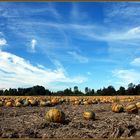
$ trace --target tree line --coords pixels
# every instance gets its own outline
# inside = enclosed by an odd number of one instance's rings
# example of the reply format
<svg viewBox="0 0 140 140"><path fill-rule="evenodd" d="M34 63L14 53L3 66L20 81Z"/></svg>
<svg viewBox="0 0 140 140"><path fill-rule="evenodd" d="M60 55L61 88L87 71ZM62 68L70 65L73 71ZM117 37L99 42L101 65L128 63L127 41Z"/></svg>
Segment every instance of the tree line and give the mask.
<svg viewBox="0 0 140 140"><path fill-rule="evenodd" d="M83 92L78 89L78 86L74 86L74 88L66 88L65 90L53 92L48 89L46 89L42 86L39 86L39 85L27 88L23 88L13 89L12 88L4 90L0 90L0 96L54 96L52 95L57 96L106 96L123 95L140 95L140 84L136 85L132 83L130 83L126 89L122 86L117 90L112 86L105 87L101 89L96 90L85 87L85 91Z"/></svg>

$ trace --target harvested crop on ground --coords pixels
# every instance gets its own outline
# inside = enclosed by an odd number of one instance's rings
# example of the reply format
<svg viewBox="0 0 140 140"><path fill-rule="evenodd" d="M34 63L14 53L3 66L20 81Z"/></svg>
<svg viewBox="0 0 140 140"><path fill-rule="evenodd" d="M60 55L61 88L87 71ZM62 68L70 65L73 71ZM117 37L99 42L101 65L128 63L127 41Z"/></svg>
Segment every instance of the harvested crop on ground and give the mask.
<svg viewBox="0 0 140 140"><path fill-rule="evenodd" d="M12 107L8 107L4 106L0 107L0 137L3 138L136 138L140 137L140 112L136 113L129 113L126 111L120 113L116 113L112 111L111 106L112 108L112 103L102 103L83 105L74 105L71 103L69 104L63 103L52 106L38 106ZM54 108L59 109L65 113L65 121L62 123L58 123L50 122L46 121L45 116L46 112ZM95 120L87 120L83 118L83 111L93 111L95 114ZM123 105L127 105L129 103L124 102Z"/></svg>

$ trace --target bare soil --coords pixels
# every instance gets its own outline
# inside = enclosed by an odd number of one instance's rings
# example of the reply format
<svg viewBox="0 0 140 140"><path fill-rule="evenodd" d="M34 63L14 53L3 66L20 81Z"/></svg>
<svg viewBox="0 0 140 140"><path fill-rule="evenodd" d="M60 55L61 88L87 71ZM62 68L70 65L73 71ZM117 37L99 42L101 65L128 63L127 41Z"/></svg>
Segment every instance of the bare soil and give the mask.
<svg viewBox="0 0 140 140"><path fill-rule="evenodd" d="M137 114L129 114L125 112L121 113L115 113L111 111L111 104L103 103L102 104L84 105L69 105L63 104L52 107L30 107L32 106L24 107L0 107L0 137L3 138L136 138L140 137L140 112ZM52 123L46 122L45 117L45 113L52 108L56 108L60 109L64 112L66 117L66 122L65 120L64 124ZM92 121L91 119L90 121L84 120L82 115L83 111L94 111L96 114L96 120Z"/></svg>

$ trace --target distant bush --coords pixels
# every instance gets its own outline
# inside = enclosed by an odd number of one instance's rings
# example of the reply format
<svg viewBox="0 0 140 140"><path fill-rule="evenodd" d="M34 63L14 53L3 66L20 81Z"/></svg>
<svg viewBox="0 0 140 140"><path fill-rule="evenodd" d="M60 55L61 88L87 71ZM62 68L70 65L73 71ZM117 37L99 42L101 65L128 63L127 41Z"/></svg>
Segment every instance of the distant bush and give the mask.
<svg viewBox="0 0 140 140"><path fill-rule="evenodd" d="M52 92L48 89L46 89L42 86L37 85L32 87L27 88L23 88L13 89L12 88L4 90L0 90L0 96L106 96L123 95L140 95L140 84L136 85L132 84L134 83L129 83L131 84L128 84L128 88L126 89L123 87L122 86L117 90L112 86L111 85L106 88L104 87L103 89L99 89L96 91L87 87L85 87L85 92L80 91L78 88L78 86L74 86L73 91L70 87L69 89L67 88L64 90L53 92Z"/></svg>

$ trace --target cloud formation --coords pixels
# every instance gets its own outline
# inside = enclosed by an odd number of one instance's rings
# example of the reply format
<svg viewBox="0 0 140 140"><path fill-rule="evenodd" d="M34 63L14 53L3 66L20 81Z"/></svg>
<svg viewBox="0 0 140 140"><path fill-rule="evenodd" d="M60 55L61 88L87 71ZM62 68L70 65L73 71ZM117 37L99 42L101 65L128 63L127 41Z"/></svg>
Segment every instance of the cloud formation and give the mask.
<svg viewBox="0 0 140 140"><path fill-rule="evenodd" d="M54 88L58 83L67 83L60 86L63 87L67 84L74 82L83 82L87 79L81 76L72 77L67 74L66 69L75 76L78 68L79 68L78 72L83 73L90 78L94 80L95 83L106 76L108 74L112 80L112 73L107 73L106 71L118 68L113 74L118 83L121 82L127 83L131 81L138 82L137 76L140 74L132 66L139 66L140 64L139 52L140 48L140 4L123 2L124 3L85 3L87 4L79 3L63 3L62 5L57 3L43 3L41 2L36 4L34 3L0 3L0 28L4 35L0 34L0 49L8 43L8 48L6 48L7 52L1 52L0 64L0 73L1 81L6 82L0 85L8 85L12 82L12 86L21 85L26 85L39 83L40 84L49 86ZM37 66L33 66L31 62L36 63L35 59L38 59ZM128 69L120 69L120 67L128 65ZM30 58L30 62L26 60L21 57ZM98 69L95 73L93 70L94 66ZM90 64L86 67L82 68L84 64ZM71 67L75 62L77 67ZM41 63L48 64L47 68ZM22 51L22 56L23 57L18 56ZM106 79L102 83L107 84ZM109 69L107 64L111 64ZM102 77L100 73L105 73ZM90 81L86 82L90 85ZM132 62L129 61L135 58ZM60 8L64 6L64 9ZM36 52L38 54L32 54ZM11 54L15 52L15 55Z"/></svg>
<svg viewBox="0 0 140 140"><path fill-rule="evenodd" d="M140 72L137 71L133 69L117 69L112 71L113 75L116 79L116 84L123 85L121 86L126 86L130 83L138 84L140 80L139 81L140 77Z"/></svg>
<svg viewBox="0 0 140 140"><path fill-rule="evenodd" d="M132 65L136 66L140 66L140 57L136 58L131 62L129 63Z"/></svg>
<svg viewBox="0 0 140 140"><path fill-rule="evenodd" d="M36 66L34 66L28 61L23 58L7 52L1 51L0 54L0 88L8 88L12 87L13 88L21 87L26 87L36 85L42 85L46 87L49 87L51 83L53 83L58 82L67 84L70 83L78 83L76 84L82 83L85 81L85 77L70 77L65 75L62 69L58 69L52 70L48 69L43 66L40 67L40 65Z"/></svg>
<svg viewBox="0 0 140 140"><path fill-rule="evenodd" d="M7 45L7 43L6 39L2 38L0 38L0 50L1 48L2 47L4 46Z"/></svg>
<svg viewBox="0 0 140 140"><path fill-rule="evenodd" d="M37 40L33 39L32 39L31 42L31 52L35 52L36 51L35 48L36 50Z"/></svg>

